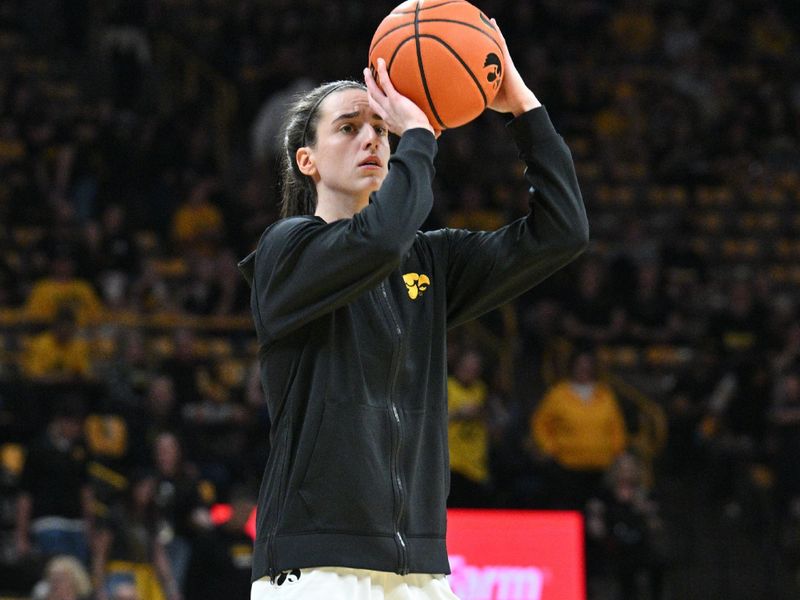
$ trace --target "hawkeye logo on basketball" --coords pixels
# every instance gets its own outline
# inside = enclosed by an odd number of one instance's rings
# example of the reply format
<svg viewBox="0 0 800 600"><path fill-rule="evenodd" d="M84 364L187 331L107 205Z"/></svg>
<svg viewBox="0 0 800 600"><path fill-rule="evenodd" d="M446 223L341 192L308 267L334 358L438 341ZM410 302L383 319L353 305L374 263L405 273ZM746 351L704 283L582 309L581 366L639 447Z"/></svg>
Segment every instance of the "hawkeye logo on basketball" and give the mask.
<svg viewBox="0 0 800 600"><path fill-rule="evenodd" d="M428 276L424 274L420 274L411 272L413 273L407 273L402 276L410 299L415 300L427 290L431 282Z"/></svg>
<svg viewBox="0 0 800 600"><path fill-rule="evenodd" d="M499 57L493 53L489 53L486 58L484 64L484 68L486 68L490 71L486 74L487 81L491 83L494 89L498 88L502 80L502 64Z"/></svg>

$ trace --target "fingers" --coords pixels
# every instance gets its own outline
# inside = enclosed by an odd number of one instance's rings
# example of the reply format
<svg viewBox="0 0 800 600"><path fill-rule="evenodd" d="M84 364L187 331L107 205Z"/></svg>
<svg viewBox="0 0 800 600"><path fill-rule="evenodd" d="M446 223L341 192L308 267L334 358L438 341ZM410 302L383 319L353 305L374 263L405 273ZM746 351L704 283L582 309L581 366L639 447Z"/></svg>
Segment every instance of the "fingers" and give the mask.
<svg viewBox="0 0 800 600"><path fill-rule="evenodd" d="M504 53L508 53L507 44L502 32L497 23L495 17L490 19L493 24L494 24L502 45L503 47Z"/></svg>
<svg viewBox="0 0 800 600"><path fill-rule="evenodd" d="M377 69L380 85L386 95L389 96L397 93L390 79L384 58L378 58L377 63Z"/></svg>
<svg viewBox="0 0 800 600"><path fill-rule="evenodd" d="M495 18L490 18L491 22L493 23L498 34L503 42L505 42L505 39L499 26L497 23Z"/></svg>
<svg viewBox="0 0 800 600"><path fill-rule="evenodd" d="M364 75L364 79L367 87L368 94L374 98L378 98L385 97L384 93L375 80L369 68L365 68L363 71Z"/></svg>
<svg viewBox="0 0 800 600"><path fill-rule="evenodd" d="M382 105L382 101L385 101L386 96L377 84L369 69L365 67L364 72L364 77L367 88L367 96L370 107L383 118L386 119L386 110Z"/></svg>
<svg viewBox="0 0 800 600"><path fill-rule="evenodd" d="M418 106L395 89L389 77L385 61L379 58L373 69L364 69L364 77L367 88L367 94L370 107L384 119L390 131L401 136L405 130L412 127L422 127L432 129L427 117Z"/></svg>

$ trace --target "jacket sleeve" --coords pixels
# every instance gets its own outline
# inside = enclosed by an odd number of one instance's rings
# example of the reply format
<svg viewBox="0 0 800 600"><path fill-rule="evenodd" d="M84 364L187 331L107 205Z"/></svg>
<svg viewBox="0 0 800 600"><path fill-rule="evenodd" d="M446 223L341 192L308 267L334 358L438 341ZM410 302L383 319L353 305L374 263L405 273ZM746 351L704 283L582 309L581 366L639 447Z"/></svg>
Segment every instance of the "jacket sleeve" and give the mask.
<svg viewBox="0 0 800 600"><path fill-rule="evenodd" d="M531 212L526 216L494 232L475 232L459 229L443 229L427 234L436 247L446 255L448 327L453 327L488 312L523 293L570 262L585 249L588 243L588 222L569 149L553 127L546 110L542 107L521 115L509 123L508 127L520 151L520 157L526 164L525 176L533 191L530 201Z"/></svg>
<svg viewBox="0 0 800 600"><path fill-rule="evenodd" d="M402 256L410 249L417 231L426 218L432 206L433 161L436 151L436 142L432 134L422 128L405 132L389 162L389 172L383 184L368 206L351 218L327 223L314 216L293 217L278 222L265 231L254 254L240 263L240 267L253 288L252 304L256 323L266 338L263 342L275 340L319 317L348 303L366 290L376 285L398 266Z"/></svg>

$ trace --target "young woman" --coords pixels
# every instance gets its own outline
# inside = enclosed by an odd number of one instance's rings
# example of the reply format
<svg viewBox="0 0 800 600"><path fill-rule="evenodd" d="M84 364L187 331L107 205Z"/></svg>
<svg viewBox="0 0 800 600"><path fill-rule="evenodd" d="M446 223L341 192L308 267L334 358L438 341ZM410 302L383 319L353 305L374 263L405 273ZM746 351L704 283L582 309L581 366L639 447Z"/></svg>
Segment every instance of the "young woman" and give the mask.
<svg viewBox="0 0 800 600"><path fill-rule="evenodd" d="M261 377L272 421L271 448L259 498L251 598L455 598L444 576L449 570L445 539L448 484L446 329L478 316L519 295L572 260L587 246L588 225L569 151L552 126L546 112L518 74L504 44L506 76L491 109L515 116L508 126L527 165L527 180L534 188L530 215L493 233L448 229L425 233L418 231L431 209L436 138L422 110L394 89L382 61L376 66L380 86L365 69L366 87L348 80L319 86L294 105L286 126L282 218L264 232L256 251L240 264L252 287L252 309L260 347ZM388 130L401 137L394 155L389 155Z"/></svg>

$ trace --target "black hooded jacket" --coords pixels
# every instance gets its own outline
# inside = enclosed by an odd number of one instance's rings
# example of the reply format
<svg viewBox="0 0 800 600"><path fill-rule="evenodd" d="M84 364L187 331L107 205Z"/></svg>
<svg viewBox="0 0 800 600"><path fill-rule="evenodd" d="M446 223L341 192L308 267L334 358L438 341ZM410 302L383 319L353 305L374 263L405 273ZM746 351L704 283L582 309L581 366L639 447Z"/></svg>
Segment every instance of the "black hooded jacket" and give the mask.
<svg viewBox="0 0 800 600"><path fill-rule="evenodd" d="M458 230L418 231L431 209L436 141L428 130L416 129L405 132L390 160L387 178L368 206L351 218L328 223L315 216L287 217L266 229L255 252L239 265L252 287L251 305L259 343L261 377L272 421L271 450L262 483L258 507L253 580L289 569L322 566L338 566L400 573L449 573L445 538L449 467L447 442L446 331L516 297L574 259L588 244L588 224L569 150L554 129L544 108L537 108L511 121L508 127L527 166L526 177L533 189L530 214L492 233Z"/></svg>

